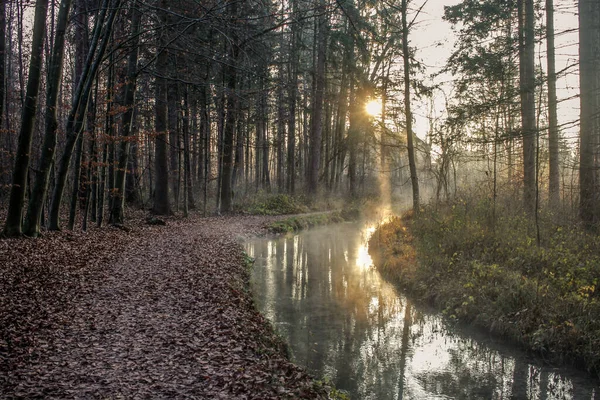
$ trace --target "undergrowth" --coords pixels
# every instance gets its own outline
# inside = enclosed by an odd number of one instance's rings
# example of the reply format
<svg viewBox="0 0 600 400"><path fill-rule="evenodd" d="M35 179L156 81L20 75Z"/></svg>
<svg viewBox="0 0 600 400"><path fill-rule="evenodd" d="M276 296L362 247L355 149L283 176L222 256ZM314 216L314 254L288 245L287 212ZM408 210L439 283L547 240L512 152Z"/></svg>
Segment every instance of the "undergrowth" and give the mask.
<svg viewBox="0 0 600 400"><path fill-rule="evenodd" d="M310 210L302 201L294 197L285 194L269 195L261 194L239 206L241 210L253 215L274 215L297 214L309 212Z"/></svg>
<svg viewBox="0 0 600 400"><path fill-rule="evenodd" d="M597 287L600 276L600 241L597 236L586 232L575 224L561 226L551 222L551 215L545 215L540 226L540 244L531 218L505 209L494 219L487 201L476 202L463 200L445 206L427 207L414 219L409 215L392 220L373 235L369 246L372 256L384 275L407 289L415 295L440 307L449 318L471 323L487 328L496 333L506 336L554 361L571 362L600 377L600 292Z"/></svg>
<svg viewBox="0 0 600 400"><path fill-rule="evenodd" d="M354 213L339 211L335 211L333 212L312 214L297 216L274 222L269 226L269 230L274 233L286 233L295 232L317 226L353 220L355 215L357 218L358 213L354 214Z"/></svg>

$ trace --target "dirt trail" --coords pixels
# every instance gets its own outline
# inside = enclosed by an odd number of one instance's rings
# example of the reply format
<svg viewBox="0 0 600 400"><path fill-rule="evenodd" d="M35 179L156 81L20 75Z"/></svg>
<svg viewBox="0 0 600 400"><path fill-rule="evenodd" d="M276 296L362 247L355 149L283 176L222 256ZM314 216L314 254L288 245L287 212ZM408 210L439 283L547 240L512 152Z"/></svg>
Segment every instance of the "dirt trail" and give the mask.
<svg viewBox="0 0 600 400"><path fill-rule="evenodd" d="M273 218L255 217L200 218L192 222L170 222L168 227L139 227L130 232L114 230L73 237L63 233L36 241L26 239L0 241L0 308L0 375L0 397L86 398L231 398L326 398L323 389L314 389L314 381L284 357L282 347L262 317L255 310L248 292L238 236L264 232L264 224ZM102 253L116 253L109 257Z"/></svg>

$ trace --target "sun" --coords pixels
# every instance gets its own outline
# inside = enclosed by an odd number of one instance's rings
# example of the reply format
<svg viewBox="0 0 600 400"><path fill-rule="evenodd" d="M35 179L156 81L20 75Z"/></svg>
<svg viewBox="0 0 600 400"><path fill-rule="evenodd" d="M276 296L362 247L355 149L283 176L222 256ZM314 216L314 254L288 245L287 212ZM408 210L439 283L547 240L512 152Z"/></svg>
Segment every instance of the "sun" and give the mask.
<svg viewBox="0 0 600 400"><path fill-rule="evenodd" d="M382 106L381 101L380 99L373 99L366 103L365 108L366 113L370 115L371 116L377 116L381 114L381 110Z"/></svg>

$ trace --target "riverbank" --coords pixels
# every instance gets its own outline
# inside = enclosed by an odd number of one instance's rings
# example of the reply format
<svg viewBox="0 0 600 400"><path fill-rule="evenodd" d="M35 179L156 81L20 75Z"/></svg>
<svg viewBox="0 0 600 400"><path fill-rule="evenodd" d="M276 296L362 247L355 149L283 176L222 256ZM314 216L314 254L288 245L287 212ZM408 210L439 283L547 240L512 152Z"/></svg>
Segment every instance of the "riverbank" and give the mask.
<svg viewBox="0 0 600 400"><path fill-rule="evenodd" d="M129 230L107 228L93 229L86 234L67 232L49 233L39 239L0 240L0 392L9 397L101 398L165 397L277 399L287 398L326 399L328 391L316 380L287 359L284 346L268 322L255 308L249 288L249 275L238 237L266 233L268 225L282 217L248 216L207 218L193 217L187 220L168 219L166 226L150 226L141 221L129 224Z"/></svg>
<svg viewBox="0 0 600 400"><path fill-rule="evenodd" d="M550 361L572 364L600 378L600 304L597 287L600 270L600 244L597 238L573 227L547 226L541 228L541 244L537 245L535 232L524 218L498 218L493 226L489 224L489 215L472 208L455 206L427 208L417 220L410 214L392 220L378 229L373 235L369 244L370 253L382 274L405 289L416 298L433 304L442 310L448 318L479 326L534 351Z"/></svg>
<svg viewBox="0 0 600 400"><path fill-rule="evenodd" d="M358 209L346 209L342 210L312 213L303 215L297 215L272 222L268 227L269 231L276 234L298 232L313 227L338 223L343 222L356 221L359 217L359 213Z"/></svg>

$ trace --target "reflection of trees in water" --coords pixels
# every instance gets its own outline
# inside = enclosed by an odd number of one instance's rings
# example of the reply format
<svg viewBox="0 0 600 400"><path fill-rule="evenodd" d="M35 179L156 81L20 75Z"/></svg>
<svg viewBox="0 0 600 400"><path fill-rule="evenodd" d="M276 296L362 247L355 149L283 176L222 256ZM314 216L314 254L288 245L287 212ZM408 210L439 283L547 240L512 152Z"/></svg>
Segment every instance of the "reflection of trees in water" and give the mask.
<svg viewBox="0 0 600 400"><path fill-rule="evenodd" d="M255 258L272 257L273 266L262 273L269 274L264 281L270 282L271 288L265 288L257 294L260 303L273 306L267 313L291 345L294 358L318 375L327 374L342 387L358 393L373 384L382 388L394 387L398 377L399 357L391 343L398 340L402 331L402 312L404 305L391 286L382 282L374 270L359 269L356 265L356 258L361 239L359 233L315 231L311 234L254 243L252 250ZM335 375L325 369L327 365L335 366ZM355 380L356 376L362 377L360 383Z"/></svg>
<svg viewBox="0 0 600 400"><path fill-rule="evenodd" d="M425 398L429 395L443 395L458 398L485 398L510 399L512 394L518 398L552 399L567 398L590 398L589 392L583 397L570 397L567 383L554 383L553 374L542 373L535 376L527 363L520 363L470 339L459 339L442 324L440 318L423 314L417 311L373 270L358 266L356 258L361 242L360 231L353 229L346 230L316 230L309 233L281 239L256 241L248 245L248 252L258 259L266 259L267 268L258 268L255 272L255 292L258 303L290 345L295 360L318 376L329 376L338 387L353 392L354 398L369 399L412 399ZM434 368L416 370L415 361L424 362L422 348L435 345L440 339L446 359ZM413 359L416 350L420 351L419 359ZM525 392L517 392L520 387L526 388Z"/></svg>
<svg viewBox="0 0 600 400"><path fill-rule="evenodd" d="M575 390L571 380L561 375L549 372L548 368L542 368L531 365L524 359L520 357L506 357L497 351L470 339L456 340L456 346L448 350L450 357L445 368L418 373L414 376L427 394L451 396L457 399L534 399L538 400L561 399L594 399L593 389Z"/></svg>

